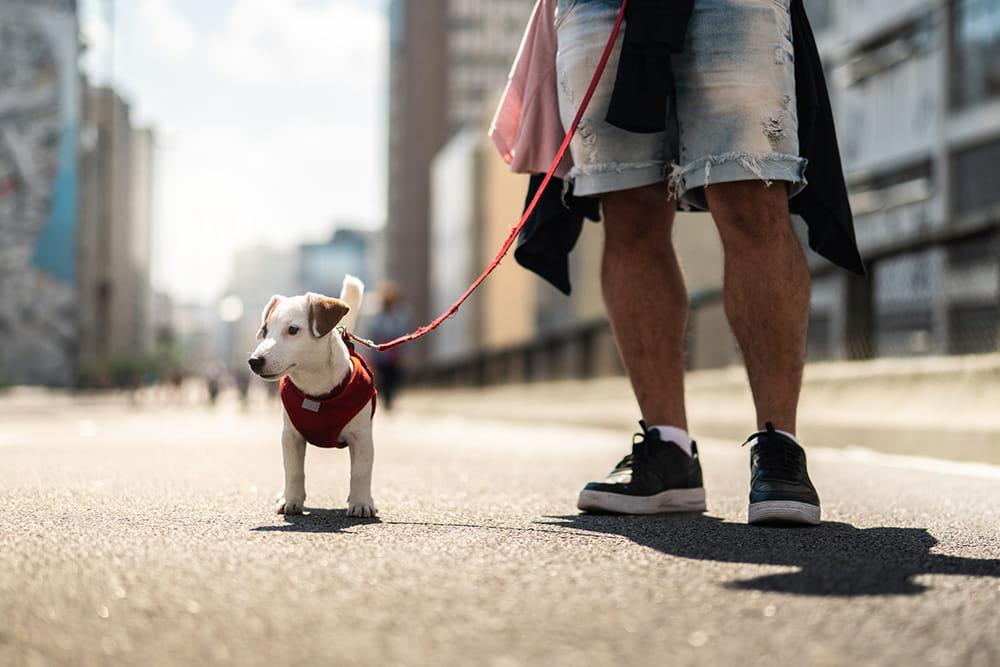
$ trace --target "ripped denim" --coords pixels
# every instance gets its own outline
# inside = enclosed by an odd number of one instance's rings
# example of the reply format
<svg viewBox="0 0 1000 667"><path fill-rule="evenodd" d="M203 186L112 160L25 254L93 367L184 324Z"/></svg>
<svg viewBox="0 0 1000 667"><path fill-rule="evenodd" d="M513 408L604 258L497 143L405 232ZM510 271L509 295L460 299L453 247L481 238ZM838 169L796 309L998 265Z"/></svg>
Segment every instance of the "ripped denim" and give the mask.
<svg viewBox="0 0 1000 667"><path fill-rule="evenodd" d="M707 210L704 188L716 183L749 180L786 182L790 197L804 189L806 161L799 156L793 53L788 0L695 0L684 52L672 58L676 87L676 123L667 123L673 133L634 134L610 125L604 120L612 92L618 61L617 48L571 145L574 167L569 175L576 195L591 195L668 181L669 192L687 206ZM555 19L558 39L557 67L560 113L564 125L568 125L590 80L618 10L619 0L559 0Z"/></svg>

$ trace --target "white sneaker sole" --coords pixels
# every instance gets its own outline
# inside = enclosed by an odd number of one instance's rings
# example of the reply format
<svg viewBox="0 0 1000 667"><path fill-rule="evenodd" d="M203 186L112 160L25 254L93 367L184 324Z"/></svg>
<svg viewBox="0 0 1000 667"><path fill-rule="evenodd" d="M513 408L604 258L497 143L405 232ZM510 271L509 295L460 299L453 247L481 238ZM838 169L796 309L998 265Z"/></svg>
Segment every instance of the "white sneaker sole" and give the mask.
<svg viewBox="0 0 1000 667"><path fill-rule="evenodd" d="M625 514L649 514L675 512L698 512L706 510L706 497L704 488L692 488L690 489L672 489L650 496L645 497L624 495L606 492L586 490L581 491L577 506L581 510L587 512L599 512Z"/></svg>
<svg viewBox="0 0 1000 667"><path fill-rule="evenodd" d="M763 501L748 505L748 523L752 524L767 523L788 523L812 525L819 525L821 521L821 510L819 506L796 501Z"/></svg>

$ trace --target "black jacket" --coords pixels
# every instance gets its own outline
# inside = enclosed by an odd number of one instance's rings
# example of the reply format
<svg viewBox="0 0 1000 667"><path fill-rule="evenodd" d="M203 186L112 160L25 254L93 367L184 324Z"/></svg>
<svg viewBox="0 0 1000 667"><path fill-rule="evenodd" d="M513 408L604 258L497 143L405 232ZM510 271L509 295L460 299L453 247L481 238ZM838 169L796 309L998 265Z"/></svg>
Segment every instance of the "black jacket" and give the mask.
<svg viewBox="0 0 1000 667"><path fill-rule="evenodd" d="M815 40L801 0L792 0L791 8L800 155L808 160L808 186L790 201L791 212L802 216L807 224L810 248L846 270L865 275L865 268L858 251L826 83ZM631 132L662 132L673 119L673 78L669 55L681 51L694 0L630 0L626 13L626 25L619 65L607 117L608 122ZM563 292L570 294L568 256L580 234L583 218L599 220L598 198L562 196L562 181L554 178L520 235L514 257L521 265L539 274ZM526 203L531 200L542 179L540 175L531 177Z"/></svg>

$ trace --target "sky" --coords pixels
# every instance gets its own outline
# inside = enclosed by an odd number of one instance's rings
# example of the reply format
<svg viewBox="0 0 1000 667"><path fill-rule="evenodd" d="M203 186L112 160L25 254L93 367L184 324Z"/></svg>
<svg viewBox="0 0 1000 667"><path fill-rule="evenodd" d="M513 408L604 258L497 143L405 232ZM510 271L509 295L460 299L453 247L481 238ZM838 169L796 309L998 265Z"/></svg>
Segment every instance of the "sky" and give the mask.
<svg viewBox="0 0 1000 667"><path fill-rule="evenodd" d="M111 80L132 108L133 123L156 129L157 145L153 250L153 285L182 302L212 302L224 292L229 276L231 256L240 248L262 243L285 247L328 238L339 223L373 228L384 223L387 72L387 0L79 0L81 29L88 48L83 59L84 72L97 84Z"/></svg>

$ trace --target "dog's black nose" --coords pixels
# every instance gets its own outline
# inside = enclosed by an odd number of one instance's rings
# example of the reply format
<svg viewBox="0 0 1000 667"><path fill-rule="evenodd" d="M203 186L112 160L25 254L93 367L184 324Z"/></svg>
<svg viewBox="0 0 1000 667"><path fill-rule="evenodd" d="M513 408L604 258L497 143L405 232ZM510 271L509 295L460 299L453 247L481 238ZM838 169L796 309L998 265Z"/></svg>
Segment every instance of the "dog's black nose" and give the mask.
<svg viewBox="0 0 1000 667"><path fill-rule="evenodd" d="M250 368L255 372L259 372L263 367L265 363L265 359L261 357L251 357L248 361Z"/></svg>

